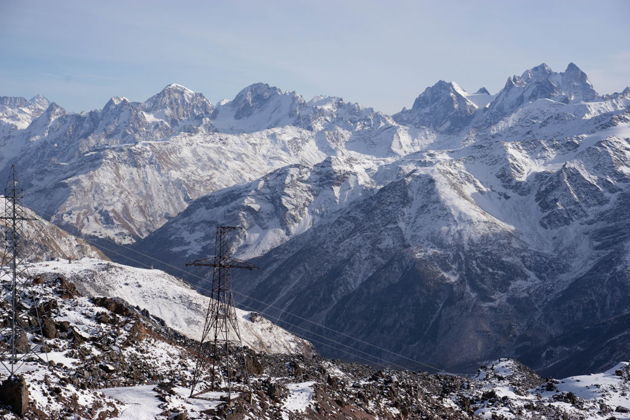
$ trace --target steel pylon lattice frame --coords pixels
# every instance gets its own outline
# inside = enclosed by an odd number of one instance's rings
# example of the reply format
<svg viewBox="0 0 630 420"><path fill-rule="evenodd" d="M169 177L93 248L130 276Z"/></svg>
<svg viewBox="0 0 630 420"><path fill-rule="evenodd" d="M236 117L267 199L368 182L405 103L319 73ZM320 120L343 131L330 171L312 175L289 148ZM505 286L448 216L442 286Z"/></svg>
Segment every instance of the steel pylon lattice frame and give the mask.
<svg viewBox="0 0 630 420"><path fill-rule="evenodd" d="M43 329L37 302L30 305L35 311L35 325L30 329L28 315L25 320L22 312L23 308L29 309L29 303L21 299L21 279L26 278L26 269L25 248L26 238L23 222L37 220L26 216L21 203L21 191L19 187L14 166L11 166L11 175L4 196L4 213L0 218L4 228L5 251L3 255L0 268L2 281L0 285L0 298L5 300L5 284L9 283L8 299L10 303L9 316L9 328L3 326L0 330L0 375L5 374L11 379L15 379L20 368L27 360L27 356L31 355L46 363L38 353L42 353L42 345L31 345L28 334L37 331L40 336L40 343L43 343ZM24 334L28 349L24 352L17 348L21 334Z"/></svg>
<svg viewBox="0 0 630 420"><path fill-rule="evenodd" d="M212 282L210 299L201 336L195 369L193 375L190 397L197 397L208 392L217 390L217 382L216 375L217 365L221 365L226 373L227 381L228 401L231 397L230 344L242 346L242 342L232 295L230 273L230 269L241 269L254 270L256 266L232 257L229 238L229 234L242 228L235 226L217 226L215 242L215 256L193 261L186 264L188 266L195 266L212 267ZM201 381L200 375L206 370L210 363L211 383L210 388L194 392ZM221 347L223 351L223 363L218 363ZM233 333L232 338L229 331Z"/></svg>

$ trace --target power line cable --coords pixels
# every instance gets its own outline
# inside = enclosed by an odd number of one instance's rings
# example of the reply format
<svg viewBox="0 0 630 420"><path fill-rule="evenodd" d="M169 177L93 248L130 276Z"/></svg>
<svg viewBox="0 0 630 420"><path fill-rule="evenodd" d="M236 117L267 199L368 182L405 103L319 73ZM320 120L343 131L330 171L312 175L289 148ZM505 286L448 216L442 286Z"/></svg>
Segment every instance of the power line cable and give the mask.
<svg viewBox="0 0 630 420"><path fill-rule="evenodd" d="M275 304L264 301L236 290L234 292L243 297L259 303L269 308L274 308L298 319L362 344L392 355L398 358L435 371L448 373L448 371L433 365L419 361L404 355L369 342L365 341L306 318L280 307ZM123 248L155 262L159 264L200 280L205 281L206 279L194 273L174 265L158 259L152 256L132 248L124 244L114 244L118 248ZM106 246L101 242L108 241L106 238L98 242L79 233L77 236L81 239L97 248L101 248L135 262L142 266L146 266L146 262L130 257L129 255L123 254L118 250ZM280 321L293 327L299 328L311 334L316 334L312 331L307 329L303 326L283 320ZM394 361L378 358L382 361L394 365ZM203 287L197 287L197 291L211 291ZM352 347L353 350L358 351L358 349ZM402 369L407 368L399 365ZM325 336L319 336L324 337L329 338Z"/></svg>

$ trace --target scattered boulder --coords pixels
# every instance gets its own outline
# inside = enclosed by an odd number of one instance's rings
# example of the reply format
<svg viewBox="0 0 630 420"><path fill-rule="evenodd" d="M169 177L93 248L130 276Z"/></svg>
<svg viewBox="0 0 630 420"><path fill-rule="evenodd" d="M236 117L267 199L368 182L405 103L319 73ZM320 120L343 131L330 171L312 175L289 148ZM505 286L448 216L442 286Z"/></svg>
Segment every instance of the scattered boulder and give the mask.
<svg viewBox="0 0 630 420"><path fill-rule="evenodd" d="M267 394L273 401L278 402L282 401L283 399L287 397L289 393L287 388L281 384L273 382L266 382Z"/></svg>
<svg viewBox="0 0 630 420"><path fill-rule="evenodd" d="M92 298L92 302L98 306L102 307L118 315L125 316L132 316L133 313L126 302L120 298L98 297Z"/></svg>
<svg viewBox="0 0 630 420"><path fill-rule="evenodd" d="M112 317L106 312L100 312L95 316L95 320L100 323L103 324L108 324L112 322Z"/></svg>
<svg viewBox="0 0 630 420"><path fill-rule="evenodd" d="M58 277L57 280L59 282L60 294L61 299L70 299L75 298L81 296L80 292L78 290L75 285L71 282L62 277Z"/></svg>
<svg viewBox="0 0 630 420"><path fill-rule="evenodd" d="M19 331L17 334L15 344L15 348L17 353L23 353L21 354L28 353L30 350L30 346L27 335L24 331Z"/></svg>
<svg viewBox="0 0 630 420"><path fill-rule="evenodd" d="M78 330L73 327L70 327L68 334L68 335L73 341L75 345L79 345L85 342L85 338Z"/></svg>
<svg viewBox="0 0 630 420"><path fill-rule="evenodd" d="M42 323L42 333L44 337L49 339L53 339L58 337L58 332L56 326L54 322L51 318L44 318L43 322Z"/></svg>
<svg viewBox="0 0 630 420"><path fill-rule="evenodd" d="M138 342L142 340L150 334L150 330L145 324L140 321L136 321L131 328L127 339L125 344L128 345Z"/></svg>
<svg viewBox="0 0 630 420"><path fill-rule="evenodd" d="M553 396L552 398L557 401L560 401L568 403L572 405L576 405L579 401L576 395L572 392L569 392L565 393L560 393Z"/></svg>
<svg viewBox="0 0 630 420"><path fill-rule="evenodd" d="M12 411L19 416L25 415L29 407L29 394L27 385L25 379L21 376L9 378L0 384L0 402L4 405L11 407Z"/></svg>
<svg viewBox="0 0 630 420"><path fill-rule="evenodd" d="M42 276L37 276L33 278L32 283L34 285L40 285L44 283L45 282L45 278Z"/></svg>
<svg viewBox="0 0 630 420"><path fill-rule="evenodd" d="M50 317L55 310L58 309L58 304L56 300L52 299L46 301L31 309L30 314L37 317Z"/></svg>
<svg viewBox="0 0 630 420"><path fill-rule="evenodd" d="M262 364L258 358L245 356L245 369L249 375L260 375L264 372L264 368Z"/></svg>

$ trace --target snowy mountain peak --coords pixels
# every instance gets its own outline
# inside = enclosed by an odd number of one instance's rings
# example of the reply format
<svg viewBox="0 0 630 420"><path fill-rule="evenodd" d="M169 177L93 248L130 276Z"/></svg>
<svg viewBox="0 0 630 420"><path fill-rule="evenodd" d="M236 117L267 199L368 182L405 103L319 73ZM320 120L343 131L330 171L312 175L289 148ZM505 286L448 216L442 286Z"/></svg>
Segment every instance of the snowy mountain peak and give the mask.
<svg viewBox="0 0 630 420"><path fill-rule="evenodd" d="M474 93L477 94L481 94L490 95L490 92L485 87L481 87Z"/></svg>
<svg viewBox="0 0 630 420"><path fill-rule="evenodd" d="M393 116L397 121L404 124L409 124L418 127L429 127L444 132L456 132L463 128L470 120L477 109L477 106L467 98L467 93L456 83L440 80L432 86L425 89L415 100L411 110L404 110Z"/></svg>
<svg viewBox="0 0 630 420"><path fill-rule="evenodd" d="M308 103L309 106L326 108L330 108L345 101L341 97L318 95L309 100Z"/></svg>
<svg viewBox="0 0 630 420"><path fill-rule="evenodd" d="M184 102L191 102L196 97L203 97L202 93L197 93L181 85L175 83L171 83L163 88L161 91L147 99L144 103L145 107L149 108L169 106L169 102L175 101Z"/></svg>
<svg viewBox="0 0 630 420"><path fill-rule="evenodd" d="M294 92L286 93L276 87L273 87L265 83L255 83L243 89L234 99L231 104L235 111L234 118L239 119L246 118L250 116L257 110L261 109L273 99L279 99L281 96L290 101L296 101L299 97Z"/></svg>
<svg viewBox="0 0 630 420"><path fill-rule="evenodd" d="M46 109L42 115L43 116L47 116L51 121L66 113L65 109L60 106L54 102L53 102L49 104L49 105Z"/></svg>
<svg viewBox="0 0 630 420"><path fill-rule="evenodd" d="M304 106L305 100L294 92L285 92L276 87L271 86L265 83L255 83L241 90L232 101L218 106L215 115L214 125L220 130L228 132L251 132L263 130L270 128L291 125L297 125L296 118L299 113L299 108Z"/></svg>
<svg viewBox="0 0 630 420"><path fill-rule="evenodd" d="M129 100L125 97L114 96L109 99L109 100L105 105L103 109L105 110L107 109L111 109L121 104L122 103L129 103Z"/></svg>
<svg viewBox="0 0 630 420"><path fill-rule="evenodd" d="M142 105L143 110L151 114L156 118L165 120L172 125L175 121L190 120L210 117L214 109L213 105L207 100L203 94L195 92L181 85L172 82L161 91L155 95L147 99Z"/></svg>
<svg viewBox="0 0 630 420"><path fill-rule="evenodd" d="M171 83L163 88L161 91L147 99L144 103L145 106L151 108L168 106L168 102L171 101L176 100L180 102L191 102L195 97L204 96L201 94L193 91L177 83Z"/></svg>
<svg viewBox="0 0 630 420"><path fill-rule="evenodd" d="M582 73L583 75L583 72L575 63L571 62L567 65L565 72L566 73Z"/></svg>
<svg viewBox="0 0 630 420"><path fill-rule="evenodd" d="M169 83L163 90L177 91L184 92L192 94L196 93L195 92L188 88L180 84L176 83Z"/></svg>
<svg viewBox="0 0 630 420"><path fill-rule="evenodd" d="M455 108L458 108L462 105L473 105L466 103L466 93L458 84L441 80L428 88L416 98L412 107L412 110L421 110L439 103L447 103Z"/></svg>
<svg viewBox="0 0 630 420"><path fill-rule="evenodd" d="M487 122L494 123L514 112L517 108L540 99L549 99L557 102L568 103L597 100L599 96L588 79L587 75L571 62L565 72L554 72L547 64L543 63L537 66L527 70L520 76L513 76L508 79L504 87L489 106L489 111L486 116Z"/></svg>
<svg viewBox="0 0 630 420"><path fill-rule="evenodd" d="M460 93L464 90L456 83L452 82L447 82L443 80L440 80L432 86L427 88L419 97L416 101L424 95L432 94L435 92L450 92L455 91Z"/></svg>
<svg viewBox="0 0 630 420"><path fill-rule="evenodd" d="M29 126L32 121L38 117L49 107L50 103L47 99L39 94L28 100L22 97L16 97L0 96L0 137L4 134L8 134L15 130L24 129Z"/></svg>
<svg viewBox="0 0 630 420"><path fill-rule="evenodd" d="M537 80L548 78L554 71L545 63L541 63L541 64L525 71L522 73L521 77L524 81Z"/></svg>
<svg viewBox="0 0 630 420"><path fill-rule="evenodd" d="M282 95L284 92L280 89L274 86L262 82L258 82L247 86L238 93L234 99L234 102L238 103L243 100L250 101L255 97L261 97L268 98L275 95Z"/></svg>
<svg viewBox="0 0 630 420"><path fill-rule="evenodd" d="M568 96L570 100L578 100L591 101L597 99L598 95L589 80L587 75L578 66L573 63L569 63L564 73L561 73L561 84L563 92Z"/></svg>
<svg viewBox="0 0 630 420"><path fill-rule="evenodd" d="M38 94L34 96L28 101L29 105L39 108L43 110L47 108L50 104L50 102L48 99L41 95Z"/></svg>

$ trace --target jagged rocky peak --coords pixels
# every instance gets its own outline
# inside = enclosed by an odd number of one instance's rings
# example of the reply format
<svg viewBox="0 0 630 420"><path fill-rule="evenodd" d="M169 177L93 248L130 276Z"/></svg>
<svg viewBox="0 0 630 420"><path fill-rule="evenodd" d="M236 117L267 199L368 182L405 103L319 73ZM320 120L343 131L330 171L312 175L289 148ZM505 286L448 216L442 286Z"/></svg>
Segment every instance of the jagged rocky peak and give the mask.
<svg viewBox="0 0 630 420"><path fill-rule="evenodd" d="M117 96L110 98L100 112L100 116L101 120L99 126L102 129L113 124L117 126L119 124L128 124L130 119L134 119L134 115L138 113L138 103L131 102L125 97ZM106 129L107 133L116 131L114 127L110 127Z"/></svg>
<svg viewBox="0 0 630 420"><path fill-rule="evenodd" d="M144 111L154 114L158 114L157 117L164 117L179 120L193 119L206 117L210 117L214 109L213 105L207 99L203 94L193 91L179 84L171 83L158 93L145 101L142 105Z"/></svg>
<svg viewBox="0 0 630 420"><path fill-rule="evenodd" d="M467 98L468 94L456 83L441 80L432 86L425 89L416 99L411 109L402 111L394 116L397 121L404 124L410 124L418 127L423 126L432 128L438 131L447 132L457 132L467 125L478 108L477 105Z"/></svg>
<svg viewBox="0 0 630 420"><path fill-rule="evenodd" d="M14 108L27 106L29 102L26 98L22 97L0 96L0 105L2 105Z"/></svg>
<svg viewBox="0 0 630 420"><path fill-rule="evenodd" d="M123 106L128 104L130 103L128 99L124 97L115 96L111 98L110 98L103 108L104 113L105 112L109 112L118 107L122 104Z"/></svg>
<svg viewBox="0 0 630 420"><path fill-rule="evenodd" d="M580 100L589 101L597 99L598 95L589 80L587 75L578 66L571 62L568 65L565 71L562 75L562 87L564 92L568 95L570 100Z"/></svg>
<svg viewBox="0 0 630 420"><path fill-rule="evenodd" d="M49 105L43 113L39 118L44 118L50 121L52 121L60 117L61 116L66 114L66 110L54 102L53 102L49 104Z"/></svg>
<svg viewBox="0 0 630 420"><path fill-rule="evenodd" d="M280 100L284 99L292 102L297 101L304 101L294 92L284 92L278 88L269 85L265 83L255 83L241 90L230 104L235 109L234 118L239 119L250 117L256 111L261 109L271 101L275 99Z"/></svg>
<svg viewBox="0 0 630 420"><path fill-rule="evenodd" d="M377 129L384 126L394 124L390 117L379 112L370 107L362 107L357 103L347 101L341 97L331 96L315 96L306 103L300 110L300 118L299 122L301 126L315 131L333 127L339 127L353 131L360 131Z"/></svg>
<svg viewBox="0 0 630 420"><path fill-rule="evenodd" d="M0 137L3 133L8 133L14 130L27 128L32 121L38 117L49 107L50 103L47 99L39 95L37 95L29 100L23 97L0 96L0 126L4 126L4 130L0 129Z"/></svg>
<svg viewBox="0 0 630 420"><path fill-rule="evenodd" d="M466 93L460 86L453 82L448 82L441 80L432 86L425 89L422 94L418 96L415 101L412 110L430 105L436 102L450 97L453 103L459 97L465 97Z"/></svg>
<svg viewBox="0 0 630 420"><path fill-rule="evenodd" d="M320 95L314 97L307 102L308 106L313 109L313 114L326 115L336 115L341 110L345 111L346 114L356 114L360 113L362 109L360 105L356 103L346 102L343 98L334 96L326 96ZM367 108L368 111L374 111L370 108Z"/></svg>
<svg viewBox="0 0 630 420"><path fill-rule="evenodd" d="M524 71L522 75L521 74L521 79L527 82L533 80L543 80L548 78L552 73L553 75L553 70L545 63L541 63L541 64L530 69Z"/></svg>
<svg viewBox="0 0 630 420"><path fill-rule="evenodd" d="M50 105L50 101L45 97L41 95L37 94L28 101L29 105L33 106L38 108L45 109Z"/></svg>
<svg viewBox="0 0 630 420"><path fill-rule="evenodd" d="M32 119L26 128L27 136L33 140L44 137L49 133L52 126L56 124L57 120L62 121L67 114L65 110L52 101L44 111L40 111L32 114Z"/></svg>
<svg viewBox="0 0 630 420"><path fill-rule="evenodd" d="M549 99L560 102L566 103L597 100L599 96L588 79L587 75L573 63L569 64L565 72L554 72L547 64L543 63L523 72L521 76L513 76L508 79L504 87L490 105L490 115L495 121L509 115L521 106L539 99Z"/></svg>
<svg viewBox="0 0 630 420"><path fill-rule="evenodd" d="M40 95L37 95L32 98L28 100L26 98L22 97L0 96L0 106L4 106L10 108L27 108L34 112L38 111L42 112L48 108L50 104L47 98Z"/></svg>
<svg viewBox="0 0 630 420"><path fill-rule="evenodd" d="M298 116L305 107L305 102L303 98L294 92L286 92L265 83L255 83L243 89L229 102L217 105L216 111L213 115L213 124L219 131L240 133L251 132L290 125L301 126Z"/></svg>
<svg viewBox="0 0 630 420"><path fill-rule="evenodd" d="M526 84L536 83L549 85L549 99L559 99L563 102L577 101L582 100L589 101L597 98L597 93L593 88L587 76L578 66L573 63L569 63L565 72L554 72L547 64L543 63L529 70L527 70L522 74L520 82Z"/></svg>

